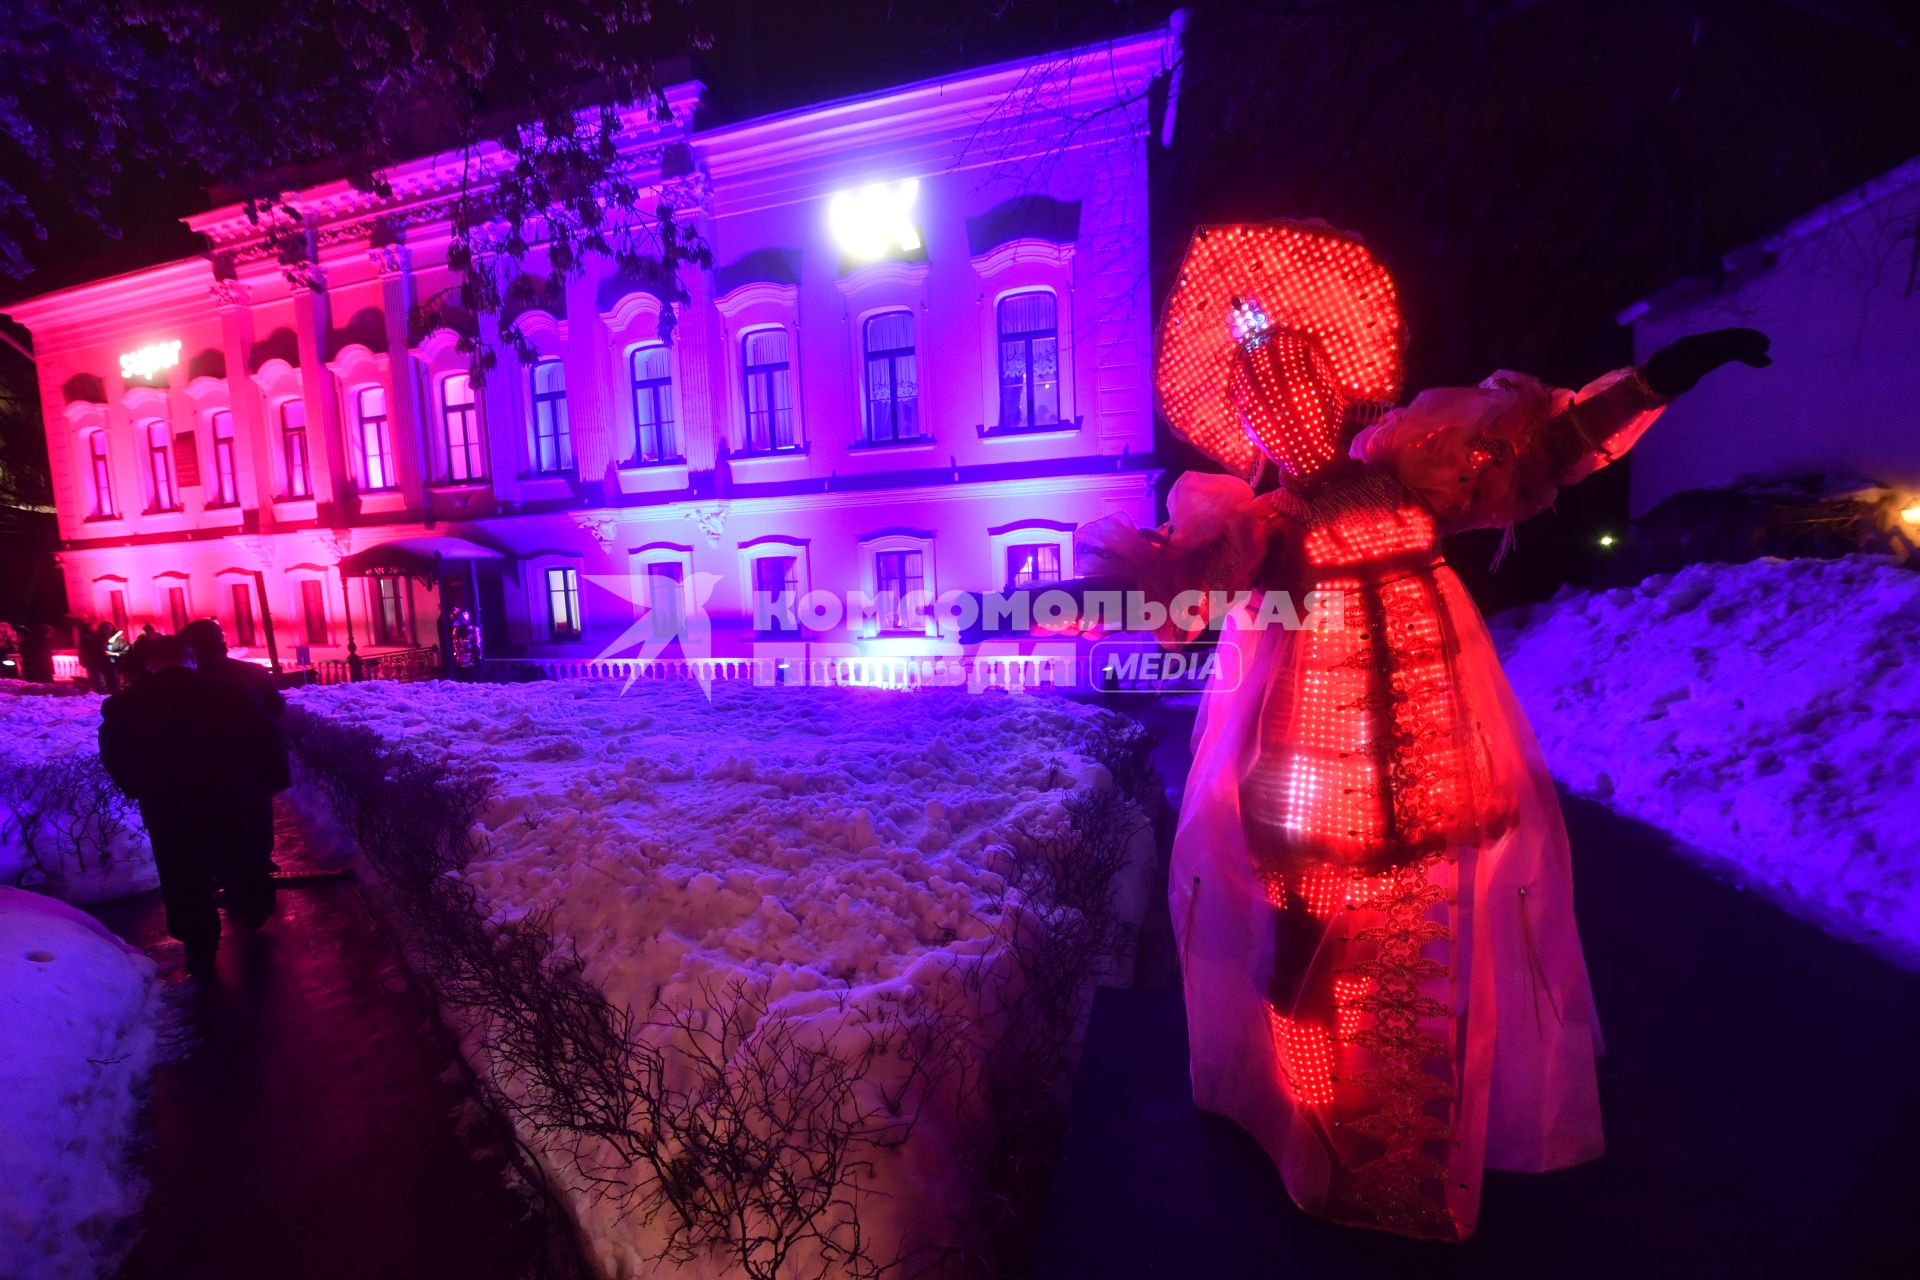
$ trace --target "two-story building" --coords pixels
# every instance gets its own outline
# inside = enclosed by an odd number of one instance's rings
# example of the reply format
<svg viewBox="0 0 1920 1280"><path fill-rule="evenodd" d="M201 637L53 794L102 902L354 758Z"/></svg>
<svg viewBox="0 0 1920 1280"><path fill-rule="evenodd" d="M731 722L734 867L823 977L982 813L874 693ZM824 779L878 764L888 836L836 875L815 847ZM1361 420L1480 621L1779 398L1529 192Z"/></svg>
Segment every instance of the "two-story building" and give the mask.
<svg viewBox="0 0 1920 1280"><path fill-rule="evenodd" d="M1074 527L1115 510L1151 524L1155 497L1147 215L1148 87L1171 63L1164 31L720 127L696 128L702 86L676 85L668 122L641 106L623 114L622 147L646 201L667 200L711 245L714 266L682 274L691 298L664 333L659 293L595 260L550 305L474 317L469 337L499 350L498 365L476 380L455 328L424 329L422 304L451 288L449 210L475 158L451 153L396 166L383 196L338 181L296 193L310 253L291 266L237 205L187 220L209 242L207 255L62 290L9 308L33 334L62 539L59 560L74 611L136 629L216 616L234 644L261 653L268 616L286 661L434 645L454 608L477 611L492 656L625 656L698 625L715 654L826 631L827 612L797 607L818 592L871 598L839 631L863 653L954 652L955 636L887 601L1071 578Z"/></svg>

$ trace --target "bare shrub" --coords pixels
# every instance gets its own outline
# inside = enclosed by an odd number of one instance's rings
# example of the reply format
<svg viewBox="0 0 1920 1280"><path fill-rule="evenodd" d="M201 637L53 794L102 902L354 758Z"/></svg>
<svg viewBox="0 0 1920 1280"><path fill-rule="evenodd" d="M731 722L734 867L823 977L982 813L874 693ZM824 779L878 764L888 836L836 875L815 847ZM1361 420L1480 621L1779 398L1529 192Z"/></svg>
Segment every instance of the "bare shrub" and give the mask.
<svg viewBox="0 0 1920 1280"><path fill-rule="evenodd" d="M1082 753L1105 769L1120 793L1143 807L1153 805L1158 779L1152 761L1152 752L1158 736L1142 722L1114 713L1107 713L1094 722L1083 743Z"/></svg>
<svg viewBox="0 0 1920 1280"><path fill-rule="evenodd" d="M0 804L8 814L0 834L11 833L26 853L26 868L45 880L56 880L110 861L114 838L132 829L134 806L108 776L92 753L74 753L36 761L12 755L0 763Z"/></svg>

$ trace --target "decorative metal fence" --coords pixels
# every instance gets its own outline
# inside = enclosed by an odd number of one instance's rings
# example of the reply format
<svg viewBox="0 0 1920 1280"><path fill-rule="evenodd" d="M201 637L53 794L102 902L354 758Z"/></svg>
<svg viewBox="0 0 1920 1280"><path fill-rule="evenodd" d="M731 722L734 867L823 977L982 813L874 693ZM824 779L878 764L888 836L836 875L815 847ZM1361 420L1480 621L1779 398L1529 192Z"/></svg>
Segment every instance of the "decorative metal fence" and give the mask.
<svg viewBox="0 0 1920 1280"><path fill-rule="evenodd" d="M360 657L361 680L417 681L439 678L442 674L439 646L433 645L380 652ZM354 680L349 659L326 659L314 663L311 668L313 682L322 685L350 683Z"/></svg>
<svg viewBox="0 0 1920 1280"><path fill-rule="evenodd" d="M634 682L695 680L704 683L802 684L911 690L948 687L1026 691L1071 687L1075 681L1076 659L1063 655L995 655L991 656L841 656L805 659L745 658L673 658L589 659L535 658L495 660L498 665L529 667L552 679L615 679Z"/></svg>

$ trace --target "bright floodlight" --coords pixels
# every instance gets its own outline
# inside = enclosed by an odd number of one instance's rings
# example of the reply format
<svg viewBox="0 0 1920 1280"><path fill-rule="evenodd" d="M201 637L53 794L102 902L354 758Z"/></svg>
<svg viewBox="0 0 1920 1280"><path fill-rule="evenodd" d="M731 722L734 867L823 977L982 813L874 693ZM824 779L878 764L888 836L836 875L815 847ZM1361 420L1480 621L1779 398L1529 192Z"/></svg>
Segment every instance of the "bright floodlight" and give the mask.
<svg viewBox="0 0 1920 1280"><path fill-rule="evenodd" d="M855 190L837 193L829 200L828 219L834 238L844 253L856 260L877 259L896 249L905 252L917 250L922 243L911 216L919 182L910 178L894 183L871 183Z"/></svg>
<svg viewBox="0 0 1920 1280"><path fill-rule="evenodd" d="M119 360L122 377L130 379L147 379L164 369L177 365L182 342L178 339L167 342L151 344L135 351L122 354Z"/></svg>

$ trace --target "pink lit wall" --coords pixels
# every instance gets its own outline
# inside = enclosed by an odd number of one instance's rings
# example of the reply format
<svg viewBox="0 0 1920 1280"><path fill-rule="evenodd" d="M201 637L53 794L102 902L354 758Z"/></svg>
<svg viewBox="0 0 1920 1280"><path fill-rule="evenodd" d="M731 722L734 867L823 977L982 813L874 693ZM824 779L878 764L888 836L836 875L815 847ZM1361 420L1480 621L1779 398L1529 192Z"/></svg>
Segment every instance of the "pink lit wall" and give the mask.
<svg viewBox="0 0 1920 1280"><path fill-rule="evenodd" d="M665 564L719 580L709 607L724 626L744 627L756 558L793 557L804 589L870 589L878 552L919 550L933 590L1001 588L1010 544L1053 543L1070 577L1072 527L1117 509L1146 524L1154 519L1144 89L1173 56L1165 32L697 133L686 132L701 86L674 89L675 124L631 112L625 141L638 176L691 215L712 246L715 266L686 278L692 297L667 356L680 458L639 459L632 352L657 340L661 300L598 264L567 286L564 308L479 320L478 338L498 344L503 321L563 370L573 467L543 475L531 375L509 352L475 397L485 474L468 477L449 447L443 405L467 362L450 330L410 339L409 312L448 286L446 202L460 178L460 156L430 157L398 168L386 202L336 182L296 196L313 232L311 262L287 272L236 207L188 220L209 239L210 255L44 296L11 311L34 335L63 544L59 559L75 609L109 617L117 593L131 619L168 627L180 591L188 614L242 624L235 588L263 568L281 646L332 656L344 644L347 601L364 650L380 603L367 579L341 583L340 558L391 540L458 537L503 554L505 618L491 619L519 654L589 654L632 626L644 604L610 586ZM1058 419L1024 431L1002 419L1003 299L1045 293L1057 326ZM865 399L867 321L886 312L910 315L922 439L878 440ZM857 262L836 241L827 214L835 193L904 179L918 182L910 217L919 247ZM797 449L751 457L744 359L747 335L775 330L787 335ZM555 565L581 574L584 636L554 637L542 583ZM407 583L406 641L432 642L440 606L426 586ZM121 376L121 355L178 340L179 363L150 379ZM95 492L94 438L104 441L113 502L102 511ZM658 158L675 143L691 151L691 172L662 173ZM370 404L385 410L385 446L368 453Z"/></svg>

